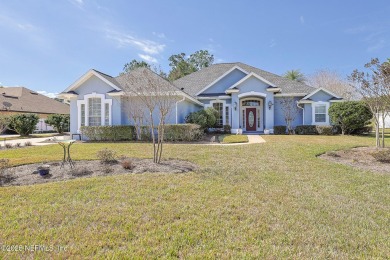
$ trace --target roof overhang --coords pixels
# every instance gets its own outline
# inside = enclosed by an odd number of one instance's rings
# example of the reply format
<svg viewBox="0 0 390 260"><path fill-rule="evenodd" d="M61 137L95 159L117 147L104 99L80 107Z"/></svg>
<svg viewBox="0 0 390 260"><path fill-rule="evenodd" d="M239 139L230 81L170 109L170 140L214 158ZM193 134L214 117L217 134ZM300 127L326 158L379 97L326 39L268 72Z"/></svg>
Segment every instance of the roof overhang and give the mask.
<svg viewBox="0 0 390 260"><path fill-rule="evenodd" d="M113 96L111 97L119 96L123 96L126 94L122 91L118 91L114 92L110 92L106 93L108 96Z"/></svg>
<svg viewBox="0 0 390 260"><path fill-rule="evenodd" d="M239 81L230 87L229 89L232 89L237 87L241 84L247 80L252 77L254 77L263 82L272 87L274 87L276 86L272 83L268 81L262 77L253 72L250 73Z"/></svg>
<svg viewBox="0 0 390 260"><path fill-rule="evenodd" d="M303 97L307 95L307 93L278 93L273 96L277 97Z"/></svg>
<svg viewBox="0 0 390 260"><path fill-rule="evenodd" d="M227 89L225 92L226 94L237 93L240 91L237 89Z"/></svg>
<svg viewBox="0 0 390 260"><path fill-rule="evenodd" d="M95 76L97 77L110 86L116 90L120 91L121 89L117 86L105 78L95 71L95 70L92 69L90 70L82 76L75 82L64 91L64 92L68 92L76 89L82 84L86 81L93 76Z"/></svg>
<svg viewBox="0 0 390 260"><path fill-rule="evenodd" d="M282 90L280 88L274 87L268 87L267 90L269 92L273 92L274 93L279 92Z"/></svg>
<svg viewBox="0 0 390 260"><path fill-rule="evenodd" d="M230 99L231 97L232 96L224 95L220 95L218 96L214 96L202 97L198 97L199 100L207 100L222 99Z"/></svg>
<svg viewBox="0 0 390 260"><path fill-rule="evenodd" d="M56 96L59 98L68 99L75 98L79 95L74 93L70 93L62 92L64 93L60 93Z"/></svg>
<svg viewBox="0 0 390 260"><path fill-rule="evenodd" d="M299 99L298 104L310 104L315 102L311 100L310 100L300 100Z"/></svg>

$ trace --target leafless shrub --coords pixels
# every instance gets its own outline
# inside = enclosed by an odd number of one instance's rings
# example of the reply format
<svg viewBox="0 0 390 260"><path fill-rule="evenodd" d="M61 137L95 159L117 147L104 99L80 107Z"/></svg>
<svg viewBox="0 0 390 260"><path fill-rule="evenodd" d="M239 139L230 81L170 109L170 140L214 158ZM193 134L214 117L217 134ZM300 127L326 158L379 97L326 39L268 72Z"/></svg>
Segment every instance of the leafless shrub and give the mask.
<svg viewBox="0 0 390 260"><path fill-rule="evenodd" d="M104 164L110 164L115 163L117 162L116 157L116 151L105 148L106 149L101 150L97 152L97 156L101 163Z"/></svg>
<svg viewBox="0 0 390 260"><path fill-rule="evenodd" d="M124 169L131 170L132 170L135 166L132 161L132 160L128 158L129 159L126 159L122 160L121 165Z"/></svg>
<svg viewBox="0 0 390 260"><path fill-rule="evenodd" d="M15 144L16 149L17 148L21 147L21 142L20 144L19 142Z"/></svg>
<svg viewBox="0 0 390 260"><path fill-rule="evenodd" d="M24 144L24 146L32 146L32 145L31 141L26 141Z"/></svg>
<svg viewBox="0 0 390 260"><path fill-rule="evenodd" d="M8 150L9 149L13 148L13 145L10 143L6 143L5 146Z"/></svg>

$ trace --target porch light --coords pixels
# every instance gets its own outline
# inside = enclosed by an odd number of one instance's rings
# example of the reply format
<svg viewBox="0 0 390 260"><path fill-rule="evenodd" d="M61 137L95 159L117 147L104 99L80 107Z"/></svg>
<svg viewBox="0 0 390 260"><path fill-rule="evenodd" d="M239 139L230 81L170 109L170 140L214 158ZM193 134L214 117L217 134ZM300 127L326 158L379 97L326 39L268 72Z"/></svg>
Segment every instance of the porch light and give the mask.
<svg viewBox="0 0 390 260"><path fill-rule="evenodd" d="M271 109L274 104L273 104L271 100L270 102L269 100L268 105L269 110L271 110Z"/></svg>
<svg viewBox="0 0 390 260"><path fill-rule="evenodd" d="M234 110L237 110L237 102L234 102Z"/></svg>

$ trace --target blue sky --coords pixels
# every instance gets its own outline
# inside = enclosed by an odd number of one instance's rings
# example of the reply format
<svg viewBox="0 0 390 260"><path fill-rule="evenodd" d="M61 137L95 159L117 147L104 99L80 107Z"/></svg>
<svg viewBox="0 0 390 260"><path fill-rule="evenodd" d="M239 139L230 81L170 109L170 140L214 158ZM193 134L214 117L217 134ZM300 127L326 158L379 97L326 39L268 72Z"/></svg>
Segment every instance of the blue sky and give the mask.
<svg viewBox="0 0 390 260"><path fill-rule="evenodd" d="M5 86L24 86L34 90L55 93L61 92L92 67L115 77L121 72L125 63L134 59L144 60L160 64L163 70L169 71L168 58L173 54L184 52L189 54L201 49L206 49L214 54L216 62L234 62L239 61L278 74L283 74L286 70L299 69L307 75L322 69L332 69L343 75L350 74L354 68L360 68L374 56L383 61L390 57L390 1L333 0L323 1L296 0L274 1L214 1L208 0L186 1L172 0L168 1L84 0L14 0L0 2L0 83Z"/></svg>

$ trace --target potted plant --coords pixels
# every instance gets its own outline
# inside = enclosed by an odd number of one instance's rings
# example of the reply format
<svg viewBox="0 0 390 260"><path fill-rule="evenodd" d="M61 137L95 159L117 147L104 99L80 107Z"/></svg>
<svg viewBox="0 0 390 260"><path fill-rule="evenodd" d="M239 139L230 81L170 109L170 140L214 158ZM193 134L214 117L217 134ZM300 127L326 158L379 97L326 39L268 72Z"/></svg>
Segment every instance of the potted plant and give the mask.
<svg viewBox="0 0 390 260"><path fill-rule="evenodd" d="M40 175L43 176L47 175L49 173L50 169L50 165L42 165L37 168L37 169Z"/></svg>

